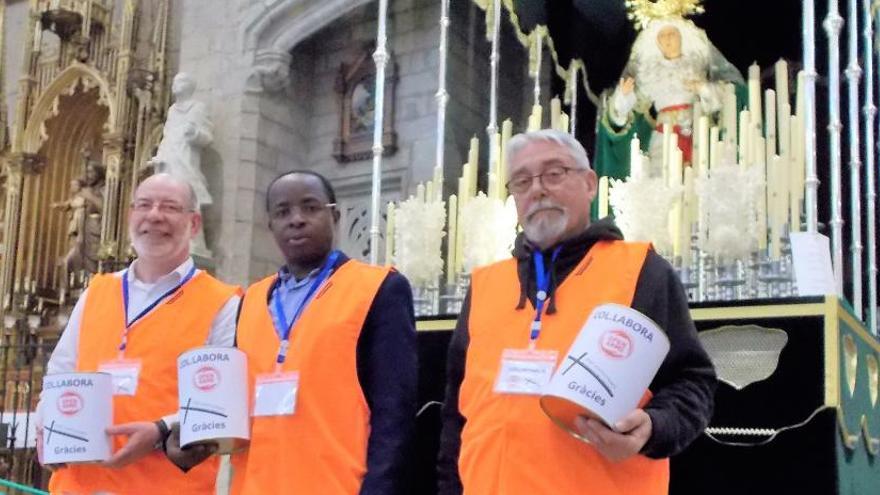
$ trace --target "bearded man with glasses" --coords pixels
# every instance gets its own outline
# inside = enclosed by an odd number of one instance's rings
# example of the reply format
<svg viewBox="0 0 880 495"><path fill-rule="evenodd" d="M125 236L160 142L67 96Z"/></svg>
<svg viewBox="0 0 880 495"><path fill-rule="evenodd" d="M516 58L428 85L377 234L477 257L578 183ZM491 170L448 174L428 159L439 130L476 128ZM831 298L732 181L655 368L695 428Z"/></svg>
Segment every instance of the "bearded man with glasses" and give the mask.
<svg viewBox="0 0 880 495"><path fill-rule="evenodd" d="M716 372L697 337L688 309L686 294L672 267L647 244L626 242L610 217L590 223L590 205L597 191L597 177L582 146L566 132L543 130L513 136L507 146L508 188L515 201L522 232L517 239L512 258L474 270L450 345L447 367L447 386L438 466L440 495L495 494L515 495L592 493L606 495L666 495L669 483L668 457L684 449L707 425L712 413ZM499 385L498 376L506 351L536 350L555 357L554 368L571 345L593 308L608 302L632 307L655 321L668 335L672 348L650 387L650 399L610 428L595 419L579 418L577 426L586 443L558 428L540 408L538 388L532 393L511 393Z"/></svg>
<svg viewBox="0 0 880 495"><path fill-rule="evenodd" d="M178 407L177 358L183 352L202 345L232 346L234 342L235 318L240 300L240 288L222 283L196 267L190 255L190 242L202 226L196 195L189 183L165 173L146 178L137 188L128 213L129 235L137 257L127 269L117 273L96 275L77 301L64 331L48 362L47 373L104 371L113 375L114 396L113 401L114 424L107 432L114 437L114 455L105 463L55 466L49 487L52 493L95 494L149 493L175 495L214 494L219 463L215 457L190 471L188 466L175 467L163 453ZM199 446L188 453L202 461L211 454L211 448ZM38 407L37 432L37 449L43 448L41 412L41 403Z"/></svg>

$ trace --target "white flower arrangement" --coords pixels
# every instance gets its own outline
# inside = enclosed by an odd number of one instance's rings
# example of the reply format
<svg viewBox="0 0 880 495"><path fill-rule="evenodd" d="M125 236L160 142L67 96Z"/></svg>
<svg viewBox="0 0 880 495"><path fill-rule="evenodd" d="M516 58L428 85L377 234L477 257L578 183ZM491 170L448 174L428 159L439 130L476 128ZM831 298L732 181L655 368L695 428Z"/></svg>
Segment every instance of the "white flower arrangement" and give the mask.
<svg viewBox="0 0 880 495"><path fill-rule="evenodd" d="M745 167L728 162L713 166L706 177L698 178L695 183L696 192L701 206L702 224L697 246L708 254L725 261L744 260L758 247L759 223L757 217L760 213L759 199L765 190L765 183L760 166L751 166Z"/></svg>
<svg viewBox="0 0 880 495"><path fill-rule="evenodd" d="M398 270L405 275L414 287L423 288L436 284L441 276L444 264L441 255L441 247L446 221L445 202L437 200L425 202L412 197L399 204L395 211L394 252L394 263Z"/></svg>
<svg viewBox="0 0 880 495"><path fill-rule="evenodd" d="M517 217L512 197L508 197L507 201L503 203L500 199L488 197L481 191L477 196L469 199L462 209L459 224L463 238L463 246L461 254L464 270L468 272L479 266L486 265L510 257L516 235Z"/></svg>
<svg viewBox="0 0 880 495"><path fill-rule="evenodd" d="M639 178L628 177L624 180L611 179L609 183L609 200L617 225L623 233L626 240L651 242L660 253L667 254L672 252L672 242L668 226L669 212L675 200L681 195L682 186L668 186L662 178L639 177Z"/></svg>

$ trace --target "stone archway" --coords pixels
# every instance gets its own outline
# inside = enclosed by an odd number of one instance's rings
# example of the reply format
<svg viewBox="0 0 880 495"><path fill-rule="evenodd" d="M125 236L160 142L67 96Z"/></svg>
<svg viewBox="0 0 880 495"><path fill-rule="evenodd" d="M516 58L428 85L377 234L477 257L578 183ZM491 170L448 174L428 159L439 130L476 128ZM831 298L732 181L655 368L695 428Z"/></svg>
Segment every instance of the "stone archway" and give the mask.
<svg viewBox="0 0 880 495"><path fill-rule="evenodd" d="M97 87L97 104L106 108L107 114L104 126L104 132L110 132L116 125L118 112L108 82L99 72L85 64L74 63L60 74L46 89L38 98L37 102L34 106L21 140L21 151L28 153L37 153L48 137L46 129L46 122L59 114L59 105L61 96L71 96L81 88L85 92Z"/></svg>
<svg viewBox="0 0 880 495"><path fill-rule="evenodd" d="M39 167L26 176L23 190L21 219L18 238L16 268L22 280L29 280L38 288L56 289L66 286L66 271L60 268L59 261L70 251L74 218L67 206L60 205L73 198L72 181L79 180L85 182L85 161L82 150L89 150L91 160L103 161L104 138L112 122L113 112L104 81L84 67L70 67L51 84L39 99L21 141L22 149L27 155L38 156ZM86 209L77 218L79 235L86 235L85 228L89 228L90 264L84 269L95 271L103 217L96 213L97 208Z"/></svg>

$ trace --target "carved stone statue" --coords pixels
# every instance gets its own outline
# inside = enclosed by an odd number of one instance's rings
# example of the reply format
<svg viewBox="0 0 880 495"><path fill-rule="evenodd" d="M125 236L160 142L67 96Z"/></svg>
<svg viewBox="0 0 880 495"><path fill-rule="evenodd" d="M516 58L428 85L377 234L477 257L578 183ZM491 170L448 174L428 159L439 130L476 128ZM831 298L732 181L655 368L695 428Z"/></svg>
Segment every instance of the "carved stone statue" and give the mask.
<svg viewBox="0 0 880 495"><path fill-rule="evenodd" d="M204 103L192 99L196 86L195 82L187 73L178 73L172 83L172 93L176 101L169 109L163 131L163 137L156 154L151 160L157 171L176 175L189 181L195 190L200 204L204 205L212 203L212 197L207 190L206 181L200 166L201 149L213 141L213 125L207 114Z"/></svg>
<svg viewBox="0 0 880 495"><path fill-rule="evenodd" d="M156 154L149 162L157 172L162 172L177 176L191 184L201 206L212 204L212 198L207 188L206 180L201 168L201 157L202 149L213 141L213 125L208 115L204 104L192 98L196 88L196 83L188 74L181 72L174 77L172 84L172 91L175 101L169 109L163 131L163 135ZM193 253L210 256L201 231L193 243Z"/></svg>
<svg viewBox="0 0 880 495"><path fill-rule="evenodd" d="M85 172L83 178L71 180L70 189L70 198L65 201L51 204L52 208L58 208L69 212L70 216L67 229L68 250L60 261L65 283L70 280L70 274L85 271L89 273L97 273L98 265L98 251L100 246L101 228L104 188L104 169L99 162L86 159Z"/></svg>

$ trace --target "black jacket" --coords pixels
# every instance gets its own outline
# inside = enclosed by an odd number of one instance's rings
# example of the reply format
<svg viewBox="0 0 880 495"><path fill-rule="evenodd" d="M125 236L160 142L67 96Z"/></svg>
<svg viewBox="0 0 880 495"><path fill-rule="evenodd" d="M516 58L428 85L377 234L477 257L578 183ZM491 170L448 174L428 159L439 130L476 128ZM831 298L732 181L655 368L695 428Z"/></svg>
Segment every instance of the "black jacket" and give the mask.
<svg viewBox="0 0 880 495"><path fill-rule="evenodd" d="M652 458L668 457L682 451L707 426L712 414L716 378L713 365L697 338L697 333L689 312L686 294L675 272L666 260L651 249L640 272L631 307L648 316L665 330L670 340L670 351L650 387L654 396L644 409L652 419L652 434L641 453ZM471 295L469 290L462 307L448 352L446 396L442 416L443 424L438 462L439 494L444 495L460 494L462 489L458 471L458 460L461 444L461 433L466 421L458 409L460 387L464 377L466 357L469 343L468 322ZM608 218L592 224L583 234L563 242L561 251L551 270L551 283L547 313L566 310L554 303L553 291L570 273L598 240L622 240L622 233ZM518 263L521 297L517 308L523 310L526 296L535 305L536 284L532 262L533 247L520 235L512 252ZM545 266L551 266L550 256L545 252Z"/></svg>

